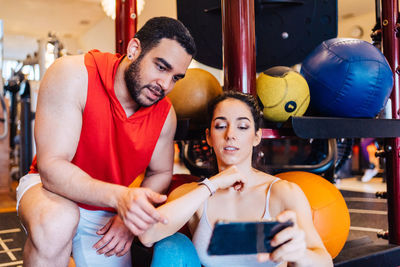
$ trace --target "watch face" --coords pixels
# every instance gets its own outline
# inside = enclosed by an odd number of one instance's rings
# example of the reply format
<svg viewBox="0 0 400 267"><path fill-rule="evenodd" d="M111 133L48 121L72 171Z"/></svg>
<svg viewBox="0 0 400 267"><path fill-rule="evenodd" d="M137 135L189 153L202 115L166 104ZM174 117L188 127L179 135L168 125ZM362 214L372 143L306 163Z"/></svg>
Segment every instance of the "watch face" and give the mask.
<svg viewBox="0 0 400 267"><path fill-rule="evenodd" d="M330 0L320 1L310 0L277 2L261 0L254 3L255 13L256 55L256 63L257 73L274 66L291 66L301 62L311 51L323 41L337 36L337 0ZM222 29L221 0L177 0L177 9L178 19L188 27L194 38L198 49L195 59L204 64L216 68L222 69Z"/></svg>

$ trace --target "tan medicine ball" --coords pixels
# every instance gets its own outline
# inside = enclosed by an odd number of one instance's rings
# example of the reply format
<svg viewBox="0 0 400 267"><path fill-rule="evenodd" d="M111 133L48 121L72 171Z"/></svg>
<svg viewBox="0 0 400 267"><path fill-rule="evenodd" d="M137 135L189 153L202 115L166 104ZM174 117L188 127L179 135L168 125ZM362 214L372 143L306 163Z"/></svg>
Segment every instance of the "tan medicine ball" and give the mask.
<svg viewBox="0 0 400 267"><path fill-rule="evenodd" d="M178 81L175 85L173 89L168 95L176 112L178 119L185 119L189 118L198 123L206 123L206 118L207 106L210 101L222 93L222 88L217 79L209 72L198 68L194 68L192 69L188 69L184 78Z"/></svg>

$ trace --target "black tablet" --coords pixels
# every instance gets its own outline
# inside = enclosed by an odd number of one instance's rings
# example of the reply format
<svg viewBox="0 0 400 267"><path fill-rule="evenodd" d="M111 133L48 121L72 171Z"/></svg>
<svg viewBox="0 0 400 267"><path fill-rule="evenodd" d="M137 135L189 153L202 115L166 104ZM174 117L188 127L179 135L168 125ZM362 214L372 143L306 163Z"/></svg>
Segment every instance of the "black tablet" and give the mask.
<svg viewBox="0 0 400 267"><path fill-rule="evenodd" d="M224 255L247 254L254 254L264 252L272 252L275 248L270 245L270 241L274 235L285 228L293 225L292 221L288 221L283 223L275 221L240 222L234 222L218 221L215 225L207 252L210 255Z"/></svg>

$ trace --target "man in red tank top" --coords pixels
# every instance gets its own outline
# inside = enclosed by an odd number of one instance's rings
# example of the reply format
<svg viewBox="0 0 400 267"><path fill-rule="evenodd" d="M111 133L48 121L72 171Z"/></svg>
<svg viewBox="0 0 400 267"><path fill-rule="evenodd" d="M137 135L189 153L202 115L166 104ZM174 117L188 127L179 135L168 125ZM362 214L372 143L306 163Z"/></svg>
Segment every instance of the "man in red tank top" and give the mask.
<svg viewBox="0 0 400 267"><path fill-rule="evenodd" d="M149 20L129 43L125 56L103 53L93 50L84 55L63 57L55 62L47 71L41 83L36 114L35 136L37 154L29 174L21 178L17 193L17 207L20 218L28 233L28 237L24 249L24 266L67 266L72 247L77 266L130 266L130 246L134 236L143 233L155 223L167 223L153 206L166 201L165 191L169 185L172 174L173 156L173 141L176 125L176 115L168 99L164 98L172 89L176 81L183 78L195 51L194 41L187 29L175 19L160 17ZM128 188L133 180L145 171L145 176L140 188Z"/></svg>

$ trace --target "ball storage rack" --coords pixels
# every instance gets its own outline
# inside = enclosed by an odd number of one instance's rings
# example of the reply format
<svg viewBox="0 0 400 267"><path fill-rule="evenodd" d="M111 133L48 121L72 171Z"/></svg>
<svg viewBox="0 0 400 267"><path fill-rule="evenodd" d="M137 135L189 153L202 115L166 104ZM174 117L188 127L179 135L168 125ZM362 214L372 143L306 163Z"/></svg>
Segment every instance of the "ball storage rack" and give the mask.
<svg viewBox="0 0 400 267"><path fill-rule="evenodd" d="M372 137L384 139L384 151L383 155L386 159L388 216L388 222L389 228L387 245L381 246L360 244L360 246L347 251L345 247L334 262L335 266L398 266L400 262L400 91L399 76L400 72L399 59L399 41L397 36L400 31L400 27L397 23L399 19L398 5L397 0L382 0L381 16L383 52L388 61L394 76L394 87L390 97L392 104L392 119L345 118L327 117L317 117L303 116L290 118L287 123L275 125L265 122L262 131L262 137L266 139L300 138L305 139L358 138ZM222 22L224 85L224 89L235 88L240 88L242 92L256 94L255 79L256 75L255 60L254 1L250 0L222 0L221 4ZM191 125L190 120L179 120L175 138L179 140L203 138L205 125Z"/></svg>
<svg viewBox="0 0 400 267"><path fill-rule="evenodd" d="M353 138L370 137L383 138L385 142L383 153L386 159L388 218L388 224L389 228L387 245L372 249L362 245L349 251L342 249L344 256L334 262L335 266L400 266L400 85L399 81L400 70L399 61L400 45L399 41L400 33L398 0L376 0L382 5L379 9L383 52L388 61L394 76L394 87L391 94L392 112L392 119L367 119L312 117L294 117L290 119L289 123L282 126L271 128L263 127L263 138L275 139L296 137L301 138ZM255 85L256 78L254 0L221 0L222 30L224 82L224 89L238 88L245 93L256 94ZM117 52L122 52L136 29L136 0L117 0L116 40ZM190 120L178 121L176 139L180 140L196 138L204 136L204 126L190 125ZM272 2L301 4L302 1L286 0L262 0L266 2Z"/></svg>

